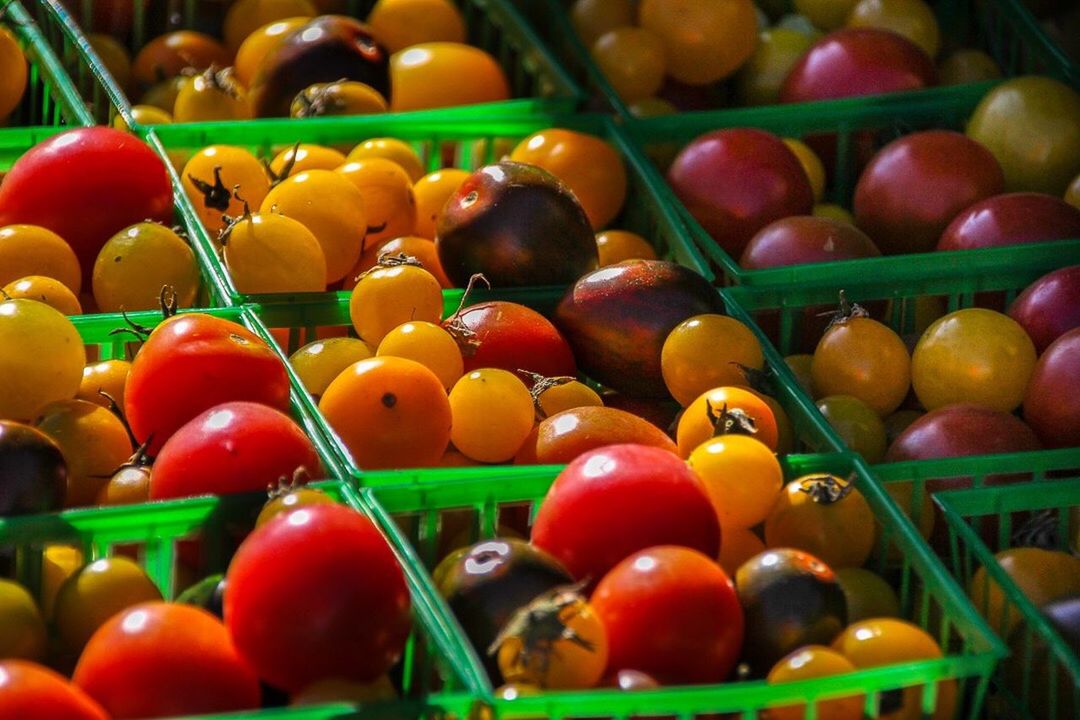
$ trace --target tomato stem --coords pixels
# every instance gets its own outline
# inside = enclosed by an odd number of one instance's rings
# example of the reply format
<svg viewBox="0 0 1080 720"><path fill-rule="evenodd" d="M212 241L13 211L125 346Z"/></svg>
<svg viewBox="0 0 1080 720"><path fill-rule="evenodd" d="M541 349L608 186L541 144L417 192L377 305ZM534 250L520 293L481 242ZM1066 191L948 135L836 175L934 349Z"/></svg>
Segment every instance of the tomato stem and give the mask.
<svg viewBox="0 0 1080 720"><path fill-rule="evenodd" d="M461 316L469 297L477 284L483 282L490 290L491 284L482 273L473 273L459 301L459 305L452 314L443 321L442 326L457 342L464 358L474 356L480 343L475 332L465 324Z"/></svg>
<svg viewBox="0 0 1080 720"><path fill-rule="evenodd" d="M267 160L263 159L263 166L270 180L270 184L271 190L289 177L295 165L299 148L302 142L297 141L294 145L280 173L275 173L272 169L270 164Z"/></svg>
<svg viewBox="0 0 1080 720"><path fill-rule="evenodd" d="M827 330L835 325L839 325L844 323L851 319L868 317L869 313L859 304L848 301L845 291L842 288L839 292L839 301L837 309L818 314L822 317L828 316L832 318L825 329Z"/></svg>
<svg viewBox="0 0 1080 720"><path fill-rule="evenodd" d="M533 383L530 390L530 394L533 400L537 418L541 421L547 417L540 404L540 399L544 392L552 388L576 381L576 377L566 376L559 376L547 377L541 374L518 368L517 372L528 377Z"/></svg>
<svg viewBox="0 0 1080 720"><path fill-rule="evenodd" d="M198 191L203 193L204 207L224 212L228 210L233 195L224 184L221 176L222 166L218 165L213 168L214 179L212 184L196 177L189 172L188 178Z"/></svg>
<svg viewBox="0 0 1080 720"><path fill-rule="evenodd" d="M754 436L758 431L755 419L743 410L738 408L729 408L726 401L718 411L710 400L705 398L707 415L713 426L714 432L712 437L718 437L729 434Z"/></svg>
<svg viewBox="0 0 1080 720"><path fill-rule="evenodd" d="M800 491L809 495L814 502L823 505L830 505L848 496L854 489L854 474L846 481L842 481L830 474L822 474L808 477L800 481Z"/></svg>

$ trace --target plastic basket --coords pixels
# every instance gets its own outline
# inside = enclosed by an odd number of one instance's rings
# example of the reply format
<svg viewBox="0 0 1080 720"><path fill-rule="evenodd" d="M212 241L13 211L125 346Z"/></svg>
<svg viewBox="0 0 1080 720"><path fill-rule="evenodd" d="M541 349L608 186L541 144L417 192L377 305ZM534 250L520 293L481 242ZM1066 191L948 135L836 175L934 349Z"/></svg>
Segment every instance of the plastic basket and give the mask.
<svg viewBox="0 0 1080 720"><path fill-rule="evenodd" d="M869 481L859 462L843 455L786 457L784 464L787 478L813 472L856 473L858 483L883 527L890 528L904 551L899 562L891 564L881 547L867 565L890 574L899 590L905 617L925 628L939 641L946 653L945 658L857 672L822 683L813 681L770 686L761 681L685 687L628 693L606 690L551 693L492 703L495 717L597 718L722 716L752 719L765 708L855 694L866 693L865 717L879 717L879 701L884 693L902 687L936 687L933 682L954 677L959 682L964 709L958 716L978 718L989 676L1002 648L962 593L877 485ZM397 523L398 529L390 535L395 543L413 547L430 569L437 561L444 534L464 523L469 532L460 539L467 543L494 536L502 517L532 515L556 475L553 468L503 469L503 474L480 478L461 468L454 479L432 485L419 479L405 484L376 484L361 491ZM936 700L924 689L924 707L931 710ZM476 660L475 656L458 659L463 664Z"/></svg>
<svg viewBox="0 0 1080 720"><path fill-rule="evenodd" d="M244 494L221 497L204 496L180 500L118 507L72 510L60 513L0 519L0 551L10 551L14 560L13 576L39 597L42 578L42 553L47 545L58 544L78 547L87 562L118 553L134 554L167 600L176 598L178 577L182 571L180 565L180 543L194 539L202 541L197 578L226 570L231 555L254 522L266 495ZM457 645L441 625L440 598L430 596L430 587L415 569L414 558L393 547L406 572L417 620L399 666L402 700L361 707L340 703L298 708L276 708L240 714L228 714L212 717L301 718L312 720L351 717L415 718L441 716L450 711L462 714L472 704L467 682L456 671ZM346 482L328 481L315 484L337 500L369 515L365 504Z"/></svg>
<svg viewBox="0 0 1080 720"><path fill-rule="evenodd" d="M287 341L281 349L286 355L318 337L317 328L350 326L348 298L337 299L315 299L284 304L262 305L254 308L264 337L273 340L275 335L283 340L287 329ZM766 346L766 364L772 375L776 398L792 421L797 452L833 452L842 448L842 444L802 392L796 389L796 383L787 366ZM320 413L315 402L304 392L298 378L293 377L298 396L306 411L319 421L329 444L336 450L339 460L361 485L410 482L437 483L462 476L460 468L403 469L389 472L370 472L358 467L343 444ZM495 299L518 302L545 314L550 313L562 296L562 290L548 289L513 291L478 291L468 296L467 305ZM514 469L507 466L480 466L468 468L467 474L479 477L503 477ZM459 306L462 290L444 291L444 312L448 316ZM736 305L728 302L728 313L745 323L749 320ZM558 469L553 466L540 470L548 473ZM768 344L762 336L763 346Z"/></svg>
<svg viewBox="0 0 1080 720"><path fill-rule="evenodd" d="M954 574L964 587L969 587L974 573L982 567L1001 589L1004 599L1001 616L1004 623L1016 625L1009 643L1013 656L1000 667L995 683L996 697L1005 708L1003 715L1036 718L1075 718L1080 711L1080 657L1067 644L1031 600L1004 571L995 558L995 553L1017 546L1016 532L1033 519L1041 521L1054 537L1047 539L1049 548L1068 552L1076 550L1080 517L1080 466L1065 462L1060 468L1072 479L1041 484L1035 493L1030 487L1014 486L951 491L934 496L947 522L950 542L947 556ZM971 598L977 608L985 609L989 601L987 592L974 592Z"/></svg>
<svg viewBox="0 0 1080 720"><path fill-rule="evenodd" d="M643 160L633 151L621 131L601 116L540 115L529 118L503 118L470 122L445 122L416 117L389 118L380 116L321 118L303 121L271 120L249 122L156 126L151 133L173 159L180 159L210 144L239 145L267 158L299 141L333 146L355 144L370 138L392 136L411 143L430 171L443 167L448 155L452 166L471 170L498 160L521 139L537 131L553 127L573 129L603 137L616 147L625 160L628 179L628 193L623 212L610 226L634 230L653 242L661 255L675 260L712 279L707 263L695 246L686 240L679 221L660 199L647 179ZM194 231L193 239L200 248L200 259L206 261L217 280L215 289L232 303L253 302L277 302L287 299L280 296L243 295L236 290L209 234L205 231L179 183L179 174L174 177L180 211Z"/></svg>
<svg viewBox="0 0 1080 720"><path fill-rule="evenodd" d="M28 83L23 99L13 112L8 121L9 127L54 126L68 125L73 126L93 124L93 118L58 58L54 54L41 31L23 6L18 2L6 0L0 3L0 23L14 34L26 57L28 64ZM0 134L10 132L4 129Z"/></svg>
<svg viewBox="0 0 1080 720"><path fill-rule="evenodd" d="M434 120L458 117L524 115L544 111L571 111L579 105L584 93L571 79L513 6L504 0L456 0L466 21L468 42L489 52L504 68L514 99L465 107L440 109L394 114L393 117L414 115ZM85 97L92 97L94 116L101 123L111 122L118 113L130 126L137 127L131 116L131 101L110 75L100 58L89 44L76 18L89 19L93 6L92 0L78 0L78 13L71 13L57 0L35 0L39 20L50 27L47 36L54 47L77 56L78 66L75 73ZM132 54L155 37L169 31L188 29L213 32L219 31L222 18L212 18L218 27L208 27L198 23L200 4L192 0L169 4L179 12L165 12L165 0L153 0L147 9L136 2L133 12L133 29L130 38L123 38ZM374 4L373 0L349 0L349 14L363 19Z"/></svg>
<svg viewBox="0 0 1080 720"><path fill-rule="evenodd" d="M850 208L861 165L868 159L867 145L877 149L899 137L917 131L932 129L961 130L983 95L996 83L982 83L949 88L937 88L915 93L826 101L793 106L776 106L707 113L688 113L636 122L627 127L629 135L650 155L664 154L669 161L675 148L679 148L704 133L723 128L752 127L770 131L782 137L803 138L817 134L836 135L836 148L826 200ZM908 267L958 266L971 262L976 253L968 252L956 258L935 252L867 260L841 261L747 271L715 242L678 199L655 164L646 166L659 195L680 214L692 242L706 255L726 283L775 286L822 282L829 278L846 277L858 281L886 264Z"/></svg>

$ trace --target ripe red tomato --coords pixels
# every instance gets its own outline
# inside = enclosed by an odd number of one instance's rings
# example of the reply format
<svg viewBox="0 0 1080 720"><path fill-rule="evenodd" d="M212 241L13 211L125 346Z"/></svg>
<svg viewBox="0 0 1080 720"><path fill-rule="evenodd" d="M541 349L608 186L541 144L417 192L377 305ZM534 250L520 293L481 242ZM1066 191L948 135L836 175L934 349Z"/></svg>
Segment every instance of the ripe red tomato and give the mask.
<svg viewBox="0 0 1080 720"><path fill-rule="evenodd" d="M666 450L649 446L624 444L605 447L581 454L561 472L549 490L535 520L531 542L560 560L575 578L596 581L623 559L640 550L658 545L678 545L693 548L713 558L718 555L720 534L716 512L702 483L679 457Z"/></svg>
<svg viewBox="0 0 1080 720"><path fill-rule="evenodd" d="M1080 447L1080 327L1066 333L1051 344L1037 362L1027 389L1023 405L1024 418L1047 447Z"/></svg>
<svg viewBox="0 0 1080 720"><path fill-rule="evenodd" d="M626 558L602 578L590 601L607 632L609 643L608 674L632 668L648 674L664 684L697 683L717 683L725 680L734 666L742 647L744 619L733 584L717 563L695 550L676 546L661 546L646 549Z"/></svg>
<svg viewBox="0 0 1080 720"><path fill-rule="evenodd" d="M473 332L478 343L474 354L464 356L465 373L482 368L498 368L513 372L523 369L546 376L577 376L577 369L571 347L551 322L536 311L516 303L504 301L491 301L468 306L457 316L467 328ZM526 384L531 384L527 377L519 375Z"/></svg>
<svg viewBox="0 0 1080 720"><path fill-rule="evenodd" d="M204 494L222 494L260 491L279 477L291 477L298 467L304 466L312 477L319 477L319 459L313 444L293 420L278 410L258 403L241 401L218 405L195 417L170 437L155 460L150 480L149 497L154 500L178 498Z"/></svg>
<svg viewBox="0 0 1080 720"><path fill-rule="evenodd" d="M938 408L920 417L898 436L886 453L884 462L894 462L988 454L1034 451L1042 448L1036 436L1026 424L1012 414L972 404L954 404Z"/></svg>
<svg viewBox="0 0 1080 720"><path fill-rule="evenodd" d="M954 218L942 233L937 245L937 250L961 250L1014 245L1080 237L1080 210L1055 197L1039 193L1022 193L1018 192L994 196L970 206Z"/></svg>
<svg viewBox="0 0 1080 720"><path fill-rule="evenodd" d="M240 546L226 574L225 622L237 647L266 683L294 694L317 680L336 678L368 684L390 669L401 653L411 628L410 596L401 567L382 534L369 519L342 505L320 504L285 513L256 529Z"/></svg>
<svg viewBox="0 0 1080 720"><path fill-rule="evenodd" d="M68 720L107 720L107 715L97 703L78 688L70 684L67 679L50 669L25 660L9 659L0 662L0 717L24 720L54 720L59 717Z"/></svg>
<svg viewBox="0 0 1080 720"><path fill-rule="evenodd" d="M1040 354L1056 339L1073 328L1080 327L1080 265L1074 265L1056 270L1041 277L1020 293L1009 308L1008 315L1018 322L1030 336Z"/></svg>
<svg viewBox="0 0 1080 720"><path fill-rule="evenodd" d="M150 220L171 224L173 216L171 185L164 163L147 145L131 134L106 127L88 127L67 131L41 142L18 159L0 185L0 226L22 223L43 226L55 232L68 242L76 252L82 269L84 286L89 287L95 260L100 249L113 234L135 223Z"/></svg>
<svg viewBox="0 0 1080 720"><path fill-rule="evenodd" d="M100 703L113 719L217 713L258 708L260 701L260 690L257 677L238 652L221 621L205 610L188 605L155 601L136 605L114 616L95 632L80 657L73 676L73 683Z"/></svg>
<svg viewBox="0 0 1080 720"><path fill-rule="evenodd" d="M282 410L289 408L289 380L284 364L260 338L239 324L204 314L183 314L172 318L159 325L144 344L132 365L125 390L124 407L126 416L136 437L142 442L154 435L148 453L155 456L174 432L201 412L221 403L242 400L257 402Z"/></svg>

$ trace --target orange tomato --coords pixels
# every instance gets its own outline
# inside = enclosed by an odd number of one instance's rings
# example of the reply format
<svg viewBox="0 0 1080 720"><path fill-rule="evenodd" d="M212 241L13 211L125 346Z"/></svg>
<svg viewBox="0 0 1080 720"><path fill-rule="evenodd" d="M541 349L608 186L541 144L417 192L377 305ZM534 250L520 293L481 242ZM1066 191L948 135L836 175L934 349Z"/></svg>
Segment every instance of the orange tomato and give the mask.
<svg viewBox="0 0 1080 720"><path fill-rule="evenodd" d="M682 457L687 458L701 444L716 435L713 418L718 418L724 406L730 411L740 411L753 420L758 432L753 436L775 451L778 443L778 430L773 412L765 402L750 390L736 387L720 387L705 392L687 406L678 424L676 435L679 452Z"/></svg>
<svg viewBox="0 0 1080 720"><path fill-rule="evenodd" d="M137 53L133 65L133 73L137 82L147 88L163 81L176 77L185 69L205 70L212 65L222 68L231 64L233 54L213 38L202 33L186 30L179 30L162 35L150 41Z"/></svg>
<svg viewBox="0 0 1080 720"><path fill-rule="evenodd" d="M392 53L423 43L442 41L458 43L466 43L466 30L464 20L459 9L450 0L379 0L366 18L376 39Z"/></svg>
<svg viewBox="0 0 1080 720"><path fill-rule="evenodd" d="M391 56L390 69L392 91L391 110L396 112L475 104L509 99L510 91L507 79L501 67L492 56L481 49L454 42L430 42L412 46Z"/></svg>
<svg viewBox="0 0 1080 720"><path fill-rule="evenodd" d="M354 288L360 275L377 265L379 256L384 252L394 255L403 254L416 258L426 270L434 276L442 288L446 289L454 287L446 275L439 260L434 242L426 238L413 236L404 236L384 242L368 245L356 265L344 279L342 289L347 290Z"/></svg>
<svg viewBox="0 0 1080 720"><path fill-rule="evenodd" d="M605 230L596 234L596 239L599 257L599 267L603 267L632 259L658 259L657 253L653 246L644 238L636 233L624 230Z"/></svg>
<svg viewBox="0 0 1080 720"><path fill-rule="evenodd" d="M417 235L433 240L435 239L437 221L448 199L471 173L464 170L450 168L429 173L417 180L413 186L413 192L416 204L416 224L413 232Z"/></svg>

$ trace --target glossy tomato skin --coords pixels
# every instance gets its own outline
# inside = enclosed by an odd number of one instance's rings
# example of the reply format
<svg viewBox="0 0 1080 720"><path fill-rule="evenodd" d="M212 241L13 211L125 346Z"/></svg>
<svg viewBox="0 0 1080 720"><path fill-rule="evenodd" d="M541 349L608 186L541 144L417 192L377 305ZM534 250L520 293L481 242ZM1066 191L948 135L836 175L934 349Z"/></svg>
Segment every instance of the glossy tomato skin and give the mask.
<svg viewBox="0 0 1080 720"><path fill-rule="evenodd" d="M1023 405L1023 417L1047 447L1080 447L1080 327L1066 333L1051 344L1038 360L1028 386Z"/></svg>
<svg viewBox="0 0 1080 720"><path fill-rule="evenodd" d="M112 235L135 223L150 220L171 224L173 213L171 187L165 164L147 145L131 134L104 127L90 127L71 130L39 143L20 158L6 175L0 190L0 226L22 223L46 227L64 238L76 252L82 269L84 286L89 287L93 268L99 250Z"/></svg>
<svg viewBox="0 0 1080 720"><path fill-rule="evenodd" d="M952 404L929 412L916 420L898 436L886 452L885 461L890 462L1029 451L1041 449L1041 444L1032 430L1023 421L1008 413L970 404Z"/></svg>
<svg viewBox="0 0 1080 720"><path fill-rule="evenodd" d="M739 261L741 266L748 269L758 269L881 256L881 252L871 237L855 226L832 219L813 216L794 216L778 220L768 225L755 234L743 252Z"/></svg>
<svg viewBox="0 0 1080 720"><path fill-rule="evenodd" d="M225 712L258 708L260 695L258 680L248 663L240 656L220 620L204 610L192 606L154 601L133 606L109 619L92 637L80 657L73 676L73 683L100 703L112 718L140 718Z"/></svg>
<svg viewBox="0 0 1080 720"><path fill-rule="evenodd" d="M608 674L631 668L646 673L663 684L716 683L726 680L734 667L743 643L744 617L731 580L713 559L689 548L668 545L647 548L627 557L604 576L589 601L606 628L610 644Z"/></svg>
<svg viewBox="0 0 1080 720"><path fill-rule="evenodd" d="M549 377L577 375L577 368L570 345L551 322L538 312L521 304L505 301L489 301L467 307L458 316L467 328L475 333L478 343L473 353L464 357L464 373L483 368L497 368L513 372L523 369ZM526 376L518 375L528 384Z"/></svg>
<svg viewBox="0 0 1080 720"><path fill-rule="evenodd" d="M1008 315L1020 324L1032 339L1038 353L1042 353L1055 340L1073 328L1080 327L1080 264L1054 270L1035 281L1020 293L1009 308Z"/></svg>
<svg viewBox="0 0 1080 720"><path fill-rule="evenodd" d="M669 398L662 374L661 359L663 344L671 330L689 317L707 313L723 313L722 299L705 279L688 269L667 261L630 260L589 273L568 290L556 309L554 317L556 325L569 342L582 371L595 380L626 395L634 397Z"/></svg>
<svg viewBox="0 0 1080 720"><path fill-rule="evenodd" d="M294 694L313 682L332 677L365 683L373 681L390 669L401 654L411 629L410 595L401 566L382 534L368 518L345 506L320 503L279 516L252 532L239 548L226 574L225 621L235 645L266 683Z"/></svg>
<svg viewBox="0 0 1080 720"><path fill-rule="evenodd" d="M868 234L885 254L929 251L934 249L941 234L955 216L973 204L1004 191L1004 175L995 157L979 143L958 132L933 130L910 134L892 142L880 151L863 171L856 186L853 207L858 226Z"/></svg>
<svg viewBox="0 0 1080 720"><path fill-rule="evenodd" d="M810 215L813 204L813 192L806 174L798 159L779 137L767 132L749 128L736 128L715 131L698 137L682 150L669 168L667 178L675 193L694 217L721 247L734 257L739 257L752 237L769 223L793 215Z"/></svg>
<svg viewBox="0 0 1080 720"><path fill-rule="evenodd" d="M29 661L14 659L0 660L0 717L24 720L54 720L59 717L68 720L107 720L108 716L98 703L53 670Z"/></svg>
<svg viewBox="0 0 1080 720"><path fill-rule="evenodd" d="M258 336L237 323L204 314L181 314L159 325L142 347L131 367L124 397L125 414L136 437L142 442L154 435L148 454L156 455L172 433L200 413L220 403L243 400L259 402L284 411L289 408L289 379L283 363Z"/></svg>
<svg viewBox="0 0 1080 720"><path fill-rule="evenodd" d="M625 444L605 447L580 455L561 472L549 490L535 519L532 531L532 543L550 553L566 567L575 579L595 582L623 559L640 550L657 545L678 545L695 549L715 558L719 552L720 530L716 514L705 488L694 474L678 456L659 448Z"/></svg>
<svg viewBox="0 0 1080 720"><path fill-rule="evenodd" d="M320 477L319 458L312 443L292 419L276 409L255 402L231 402L215 406L195 417L170 437L156 458L150 480L150 500L179 498L204 494L224 494L262 491L273 479L292 476L297 467L305 467L311 477Z"/></svg>
<svg viewBox="0 0 1080 720"><path fill-rule="evenodd" d="M677 455L678 449L674 442L659 428L634 414L618 409L600 406L587 406L566 410L545 419L538 426L534 460L539 464L565 464L587 451L609 445L629 443L656 447Z"/></svg>
<svg viewBox="0 0 1080 720"><path fill-rule="evenodd" d="M0 517L22 514L33 514L57 510L63 507L66 492L68 469L62 450L56 442L43 432L30 425L6 420L0 420Z"/></svg>
<svg viewBox="0 0 1080 720"><path fill-rule="evenodd" d="M1080 237L1080 210L1055 197L1038 193L1010 193L995 196L971 206L956 216L943 232L937 246L937 250L961 250L1012 245Z"/></svg>

